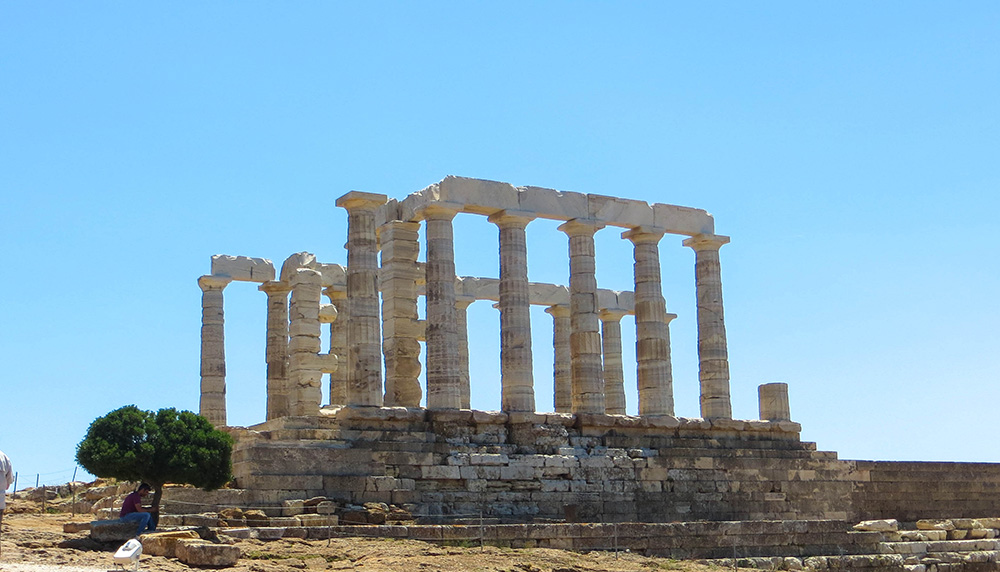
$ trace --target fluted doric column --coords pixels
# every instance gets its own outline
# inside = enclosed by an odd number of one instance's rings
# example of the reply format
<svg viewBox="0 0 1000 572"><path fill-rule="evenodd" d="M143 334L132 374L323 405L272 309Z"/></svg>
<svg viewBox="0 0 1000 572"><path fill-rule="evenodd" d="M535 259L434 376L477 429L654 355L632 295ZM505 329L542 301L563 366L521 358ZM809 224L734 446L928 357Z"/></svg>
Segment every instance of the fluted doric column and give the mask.
<svg viewBox="0 0 1000 572"><path fill-rule="evenodd" d="M634 282L638 402L640 415L674 415L674 408L669 330L665 300L662 293L658 243L664 234L662 230L639 227L622 233L622 237L630 240L634 246Z"/></svg>
<svg viewBox="0 0 1000 572"><path fill-rule="evenodd" d="M571 322L570 318L571 314L569 307L562 305L553 305L544 310L553 317L553 335L554 357L553 369L554 391L554 408L557 413L568 413L572 411L572 380L571 365L572 359L570 346Z"/></svg>
<svg viewBox="0 0 1000 572"><path fill-rule="evenodd" d="M266 419L270 420L288 415L288 393L287 372L288 350L288 294L291 289L289 284L279 281L269 281L260 285L258 289L267 295L267 331L265 355L267 366L267 388Z"/></svg>
<svg viewBox="0 0 1000 572"><path fill-rule="evenodd" d="M719 249L730 241L729 237L714 235L697 235L683 241L684 245L694 249L696 256L695 269L697 300L698 344L700 368L699 373L701 389L701 414L703 418L732 418L730 395L728 355L724 317Z"/></svg>
<svg viewBox="0 0 1000 572"><path fill-rule="evenodd" d="M320 272L307 268L299 268L291 278L292 295L289 309L288 380L288 407L290 416L318 416L322 397L321 384L323 373L318 357L321 350L321 338L320 307L322 288Z"/></svg>
<svg viewBox="0 0 1000 572"><path fill-rule="evenodd" d="M224 312L223 289L231 282L231 278L208 275L199 278L198 283L203 292L202 302L201 359L200 370L201 380L200 414L216 426L225 426L227 422L226 401L226 365L224 335Z"/></svg>
<svg viewBox="0 0 1000 572"><path fill-rule="evenodd" d="M419 252L418 233L420 224L416 222L389 221L378 228L382 254L382 262L379 278L382 297L383 352L385 365L385 390L384 405L391 406L420 407L422 392L419 380L421 370L419 337L421 328L419 323L417 307L417 276L416 263Z"/></svg>
<svg viewBox="0 0 1000 572"><path fill-rule="evenodd" d="M323 292L337 309L338 318L329 325L330 336L329 345L329 353L338 356L343 365L329 375L329 404L334 405L345 405L347 401L347 391L349 368L347 364L348 344L347 340L349 316L347 293L342 290L335 290L331 287L326 287Z"/></svg>
<svg viewBox="0 0 1000 572"><path fill-rule="evenodd" d="M335 204L348 210L348 239L347 294L350 301L350 316L348 326L348 353L347 366L350 370L347 397L348 405L382 406L382 392L381 369L382 364L378 299L378 252L375 219L377 209L388 200L385 195L352 191L339 198Z"/></svg>
<svg viewBox="0 0 1000 572"><path fill-rule="evenodd" d="M605 413L604 384L602 368L600 331L598 315L594 233L604 226L591 220L573 219L557 227L569 236L570 274L572 382L572 413Z"/></svg>
<svg viewBox="0 0 1000 572"><path fill-rule="evenodd" d="M602 346L603 352L603 370L605 386L606 413L622 415L626 414L626 405L622 357L621 320L628 313L618 310L605 310L600 312Z"/></svg>
<svg viewBox="0 0 1000 572"><path fill-rule="evenodd" d="M458 359L458 339L456 319L454 244L452 221L458 210L435 204L423 208L418 214L425 219L427 248L426 261L426 313L427 408L458 408L462 405Z"/></svg>
<svg viewBox="0 0 1000 572"><path fill-rule="evenodd" d="M488 218L499 227L499 242L500 274L499 285L501 388L501 409L505 411L535 412L530 319L530 297L527 262L526 225L534 218L530 214L513 211L499 211Z"/></svg>
<svg viewBox="0 0 1000 572"><path fill-rule="evenodd" d="M458 343L458 361L461 404L461 409L471 409L471 392L467 313L468 307L477 299L472 296L456 296L456 324Z"/></svg>

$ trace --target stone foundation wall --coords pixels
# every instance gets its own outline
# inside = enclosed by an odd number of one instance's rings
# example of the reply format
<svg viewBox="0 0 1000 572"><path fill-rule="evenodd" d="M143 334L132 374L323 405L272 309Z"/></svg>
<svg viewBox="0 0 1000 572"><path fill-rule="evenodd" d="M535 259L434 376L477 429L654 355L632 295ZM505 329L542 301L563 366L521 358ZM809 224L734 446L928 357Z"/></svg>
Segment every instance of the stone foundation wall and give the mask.
<svg viewBox="0 0 1000 572"><path fill-rule="evenodd" d="M851 519L849 502L857 476L853 463L838 461L835 453L816 451L814 444L799 441L799 424L788 422L682 419L667 416L646 418L611 415L540 414L360 407L343 408L319 418L280 418L247 430L235 430L234 471L239 486L279 500L321 495L351 503L376 502L414 505L414 513L428 519L485 516L521 520L544 518L585 522L666 522L700 520Z"/></svg>
<svg viewBox="0 0 1000 572"><path fill-rule="evenodd" d="M1000 464L986 463L916 462L855 461L859 478L853 497L856 520L890 518L908 522L924 519L954 517L974 518L995 514L1000 506Z"/></svg>
<svg viewBox="0 0 1000 572"><path fill-rule="evenodd" d="M381 502L407 506L426 522L483 516L514 522L548 519L584 522L649 522L831 519L856 521L891 517L905 522L924 518L977 517L994 513L1000 504L1000 464L855 461L838 461L836 453L817 451L814 444L799 441L799 424L784 422L686 419L670 417L513 413L405 408L345 407L316 418L280 418L248 429L230 428L237 440L233 458L237 486L251 491L256 505L321 495L347 503Z"/></svg>

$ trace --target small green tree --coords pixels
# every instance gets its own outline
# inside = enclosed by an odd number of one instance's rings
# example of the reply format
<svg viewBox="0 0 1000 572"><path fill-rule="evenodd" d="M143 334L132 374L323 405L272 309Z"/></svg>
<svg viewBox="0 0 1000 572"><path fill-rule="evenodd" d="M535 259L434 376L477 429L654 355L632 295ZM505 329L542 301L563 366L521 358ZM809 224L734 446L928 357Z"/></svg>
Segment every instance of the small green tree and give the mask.
<svg viewBox="0 0 1000 572"><path fill-rule="evenodd" d="M148 482L153 488L152 508L158 511L164 483L189 484L207 490L220 488L231 480L231 454L233 441L229 435L214 428L207 419L191 412L167 408L154 412L141 410L132 404L113 411L97 419L91 424L85 437L77 447L76 458L81 467L99 477L109 477L123 480Z"/></svg>

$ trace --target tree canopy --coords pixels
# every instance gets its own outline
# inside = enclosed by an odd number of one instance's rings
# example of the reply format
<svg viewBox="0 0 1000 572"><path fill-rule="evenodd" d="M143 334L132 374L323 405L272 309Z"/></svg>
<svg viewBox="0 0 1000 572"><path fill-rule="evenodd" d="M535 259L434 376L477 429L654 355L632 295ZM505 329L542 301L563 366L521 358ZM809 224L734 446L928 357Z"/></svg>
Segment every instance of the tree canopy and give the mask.
<svg viewBox="0 0 1000 572"><path fill-rule="evenodd" d="M220 488L231 480L231 454L233 441L229 435L216 429L203 417L188 411L178 411L172 408L162 409L156 412L141 410L132 404L113 411L97 419L91 424L85 437L78 445L76 457L79 464L94 475L132 481L145 481L154 487L153 507L158 507L162 492L162 485L166 483L189 484L208 490Z"/></svg>

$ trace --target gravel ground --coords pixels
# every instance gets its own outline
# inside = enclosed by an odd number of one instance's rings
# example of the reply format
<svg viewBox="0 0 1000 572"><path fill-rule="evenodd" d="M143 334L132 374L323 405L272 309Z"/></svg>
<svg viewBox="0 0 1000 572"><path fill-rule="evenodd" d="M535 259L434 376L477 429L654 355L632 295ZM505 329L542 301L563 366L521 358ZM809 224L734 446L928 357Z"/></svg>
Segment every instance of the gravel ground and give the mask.
<svg viewBox="0 0 1000 572"><path fill-rule="evenodd" d="M69 565L37 564L29 563L0 563L0 570L7 572L106 572L108 568L85 567Z"/></svg>

